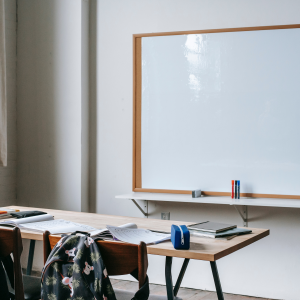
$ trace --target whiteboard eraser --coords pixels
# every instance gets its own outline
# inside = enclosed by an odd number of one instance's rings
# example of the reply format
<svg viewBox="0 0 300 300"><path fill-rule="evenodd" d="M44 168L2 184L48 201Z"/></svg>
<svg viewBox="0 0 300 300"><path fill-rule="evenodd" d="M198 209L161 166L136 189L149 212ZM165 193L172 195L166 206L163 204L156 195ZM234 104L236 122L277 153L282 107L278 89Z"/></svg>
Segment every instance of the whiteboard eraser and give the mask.
<svg viewBox="0 0 300 300"><path fill-rule="evenodd" d="M192 198L196 198L201 197L201 190L196 190L192 191Z"/></svg>

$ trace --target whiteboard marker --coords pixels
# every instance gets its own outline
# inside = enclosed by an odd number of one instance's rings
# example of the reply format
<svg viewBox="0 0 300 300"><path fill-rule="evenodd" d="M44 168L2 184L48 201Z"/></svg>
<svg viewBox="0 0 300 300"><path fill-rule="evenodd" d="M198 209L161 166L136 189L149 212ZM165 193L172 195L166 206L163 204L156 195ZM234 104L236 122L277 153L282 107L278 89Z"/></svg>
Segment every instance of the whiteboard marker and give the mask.
<svg viewBox="0 0 300 300"><path fill-rule="evenodd" d="M231 196L232 199L234 199L234 180L231 181L232 185Z"/></svg>
<svg viewBox="0 0 300 300"><path fill-rule="evenodd" d="M237 183L237 198L240 199L240 180L238 180Z"/></svg>
<svg viewBox="0 0 300 300"><path fill-rule="evenodd" d="M237 180L235 180L235 199L237 199Z"/></svg>

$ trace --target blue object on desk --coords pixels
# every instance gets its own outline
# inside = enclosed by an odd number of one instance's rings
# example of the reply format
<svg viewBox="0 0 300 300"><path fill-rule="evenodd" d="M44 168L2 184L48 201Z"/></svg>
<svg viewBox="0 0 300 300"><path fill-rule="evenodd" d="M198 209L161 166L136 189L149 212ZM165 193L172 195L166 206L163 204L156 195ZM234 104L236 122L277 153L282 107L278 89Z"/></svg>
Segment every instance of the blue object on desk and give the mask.
<svg viewBox="0 0 300 300"><path fill-rule="evenodd" d="M184 249L186 250L190 248L190 233L186 226L184 225L172 225L171 228L171 240L173 245L175 249Z"/></svg>

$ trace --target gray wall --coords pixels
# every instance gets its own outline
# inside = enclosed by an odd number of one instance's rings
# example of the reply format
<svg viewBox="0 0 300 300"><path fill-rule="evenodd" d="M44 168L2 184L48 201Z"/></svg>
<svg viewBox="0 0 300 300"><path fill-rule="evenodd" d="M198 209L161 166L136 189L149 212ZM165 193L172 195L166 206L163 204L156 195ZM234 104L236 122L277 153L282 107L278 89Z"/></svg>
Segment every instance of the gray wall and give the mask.
<svg viewBox="0 0 300 300"><path fill-rule="evenodd" d="M216 0L187 1L171 0L132 0L122 1L90 0L90 58L89 148L84 150L89 151L90 199L90 209L100 213L131 216L142 216L130 201L115 199L115 195L131 192L132 165L132 33L193 30L219 28L300 23L300 1L254 0L250 1ZM70 0L58 1L19 0L18 75L18 204L74 210L81 210L81 173L82 149L80 145L80 127L78 123L82 113L80 105L80 69L77 63L79 42L77 22L80 14L77 10L78 1ZM300 264L299 211L295 209L263 208L250 207L249 211L250 227L271 228L270 236L219 261L218 266L224 292L281 299L297 299L300 292L297 268ZM242 225L240 217L232 207L219 205L204 205L158 202L149 204L150 218L160 218L160 211L170 211L172 220L193 221L210 219ZM188 268L183 286L203 289L214 290L212 275L207 262L193 261ZM151 282L164 283L164 258L150 256L149 276ZM42 264L40 246L38 246L34 264L35 268L40 268ZM175 258L173 270L176 278L182 261Z"/></svg>
<svg viewBox="0 0 300 300"><path fill-rule="evenodd" d="M18 107L17 112L18 128L17 132L18 146L18 169L17 173L18 191L18 203L23 205L30 206L66 209L77 211L81 211L81 127L82 73L81 57L82 53L81 32L82 28L81 19L81 0L53 0L49 1L29 0L18 0L18 28L17 47L18 63L17 69L18 75L18 87L17 91Z"/></svg>
<svg viewBox="0 0 300 300"><path fill-rule="evenodd" d="M14 204L16 200L16 157L17 153L16 142L16 74L16 2L13 0L5 0L5 23L6 28L5 32L6 36L6 47L7 69L7 117L8 155L8 162L7 167L0 167L0 207L2 206Z"/></svg>

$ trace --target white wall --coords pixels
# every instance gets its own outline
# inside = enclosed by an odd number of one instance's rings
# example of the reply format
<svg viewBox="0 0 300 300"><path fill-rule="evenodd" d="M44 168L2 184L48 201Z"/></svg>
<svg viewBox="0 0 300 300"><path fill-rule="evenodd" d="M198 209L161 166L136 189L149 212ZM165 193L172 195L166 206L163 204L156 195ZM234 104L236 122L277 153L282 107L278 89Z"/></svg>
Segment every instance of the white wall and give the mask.
<svg viewBox="0 0 300 300"><path fill-rule="evenodd" d="M82 67L82 39L79 31L86 27L79 19L87 13L79 6L83 3L78 0L53 0L49 1L31 0L19 0L18 49L18 117L18 204L25 205L78 210L87 208L80 197L86 197L82 190L83 163L89 164L90 188L90 206L99 213L133 216L142 216L132 202L114 199L115 195L131 191L132 174L132 34L136 33L186 30L300 23L300 1L249 0L245 1L221 0L164 0L132 0L122 1L90 0L90 52L89 109L81 107L83 98L87 93L82 88L84 71ZM250 227L271 228L270 236L219 261L218 266L224 292L228 292L279 299L298 299L300 291L297 269L300 263L299 213L296 209L257 208L249 207ZM167 204L162 203L150 204L151 218L159 218L161 211L171 211L171 220L196 221L206 219L243 224L233 207L219 205ZM214 290L212 275L207 262L193 261L188 268L182 286ZM164 258L151 256L149 270L150 282L164 283ZM85 118L89 119L89 147L82 147L80 143L81 121ZM36 269L42 265L40 244L37 248L34 265ZM178 275L181 260L175 259L173 270ZM89 152L89 163L82 151ZM25 254L29 245L25 244Z"/></svg>
<svg viewBox="0 0 300 300"><path fill-rule="evenodd" d="M82 206L81 199L81 170L82 166L81 157L82 97L87 95L83 92L82 80L84 73L82 66L82 13L81 0L53 0L49 1L29 0L18 0L18 68L18 88L17 92L18 104L17 114L18 126L17 136L18 142L18 164L17 169L18 203L29 206L55 208L80 211Z"/></svg>
<svg viewBox="0 0 300 300"><path fill-rule="evenodd" d="M7 167L0 167L0 207L8 205L14 204L16 200L16 128L16 2L13 0L5 0L5 21L6 47L7 69L7 118L8 156L8 162Z"/></svg>
<svg viewBox="0 0 300 300"><path fill-rule="evenodd" d="M92 23L96 28L93 33L96 39L96 44L93 49L97 52L96 60L97 70L95 84L97 88L94 94L97 99L97 126L96 130L97 150L97 159L93 158L95 163L97 176L96 189L96 211L100 213L133 216L141 216L140 212L131 202L115 199L115 195L131 191L132 179L132 34L139 33L193 30L300 23L300 1L249 0L245 1L233 0L188 0L184 1L174 0L129 0L125 1L119 0L112 1L98 0L97 5L92 0L98 15L92 15ZM271 228L270 236L217 262L224 292L279 299L299 299L300 289L298 271L300 264L300 241L298 232L300 227L299 211L295 209L263 208L249 207L250 227ZM226 222L234 222L242 226L242 221L233 207L218 205L166 204L160 203L150 205L151 218L160 218L160 211L171 211L171 219L177 220L196 221L207 219ZM203 289L214 290L212 275L207 262L193 261L188 267L183 286ZM164 267L163 258L150 256L149 278L151 282L164 283ZM180 260L176 258L173 268L175 274L179 272Z"/></svg>

